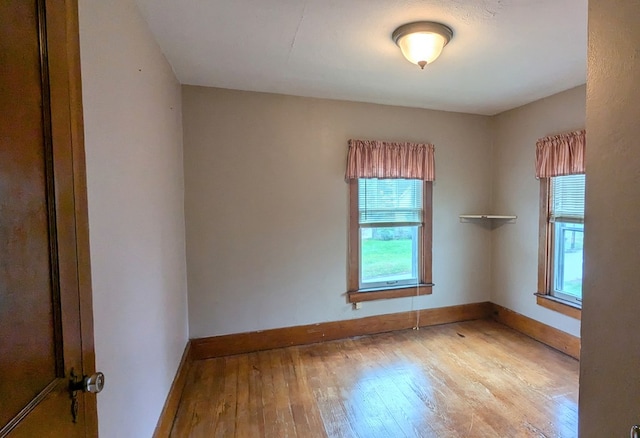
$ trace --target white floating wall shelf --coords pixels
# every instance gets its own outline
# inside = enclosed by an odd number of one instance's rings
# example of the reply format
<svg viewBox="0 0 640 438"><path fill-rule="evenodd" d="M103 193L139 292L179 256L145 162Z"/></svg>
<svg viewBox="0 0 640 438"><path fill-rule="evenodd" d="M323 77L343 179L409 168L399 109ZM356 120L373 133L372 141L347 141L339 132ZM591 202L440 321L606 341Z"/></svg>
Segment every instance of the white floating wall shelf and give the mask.
<svg viewBox="0 0 640 438"><path fill-rule="evenodd" d="M459 214L460 219L485 219L508 220L516 220L518 216L514 215L505 215L485 214Z"/></svg>

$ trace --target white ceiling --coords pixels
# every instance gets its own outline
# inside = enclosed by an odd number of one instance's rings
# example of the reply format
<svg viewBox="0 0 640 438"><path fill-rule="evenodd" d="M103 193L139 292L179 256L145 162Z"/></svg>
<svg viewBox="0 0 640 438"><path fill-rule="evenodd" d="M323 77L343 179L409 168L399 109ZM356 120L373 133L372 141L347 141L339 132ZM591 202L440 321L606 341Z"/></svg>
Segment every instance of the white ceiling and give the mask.
<svg viewBox="0 0 640 438"><path fill-rule="evenodd" d="M138 5L181 83L195 85L417 107L492 115L585 83L586 78L587 24L587 0L137 0ZM406 61L391 38L393 30L404 23L421 20L439 21L453 28L454 36L439 59L423 71Z"/></svg>

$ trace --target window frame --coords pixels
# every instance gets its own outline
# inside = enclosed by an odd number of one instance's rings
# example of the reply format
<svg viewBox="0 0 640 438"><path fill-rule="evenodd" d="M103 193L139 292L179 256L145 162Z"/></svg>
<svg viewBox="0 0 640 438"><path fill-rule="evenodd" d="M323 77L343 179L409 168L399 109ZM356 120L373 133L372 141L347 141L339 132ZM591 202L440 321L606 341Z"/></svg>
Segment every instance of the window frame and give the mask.
<svg viewBox="0 0 640 438"><path fill-rule="evenodd" d="M555 263L554 256L554 232L555 224L550 220L551 214L551 207L550 203L551 195L551 177L546 178L540 178L540 206L539 229L538 274L538 281L536 297L537 304L577 319L581 319L581 303L576 301L564 299L553 294L553 276Z"/></svg>
<svg viewBox="0 0 640 438"><path fill-rule="evenodd" d="M349 228L348 261L348 302L352 303L382 299L427 295L432 293L432 215L433 181L423 181L423 219L422 226L418 227L418 241L421 248L418 252L418 285L376 288L366 289L360 289L360 233L358 201L358 179L350 179L349 184Z"/></svg>

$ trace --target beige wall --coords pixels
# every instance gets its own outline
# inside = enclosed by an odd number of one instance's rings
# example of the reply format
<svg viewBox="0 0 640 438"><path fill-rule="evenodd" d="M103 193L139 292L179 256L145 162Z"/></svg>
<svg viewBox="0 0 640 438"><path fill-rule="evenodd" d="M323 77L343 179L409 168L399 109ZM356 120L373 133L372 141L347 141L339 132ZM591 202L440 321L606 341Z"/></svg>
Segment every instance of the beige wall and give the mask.
<svg viewBox="0 0 640 438"><path fill-rule="evenodd" d="M181 111L180 87L132 0L79 0L80 31L85 123L90 233L97 368L106 374L106 387L98 397L100 437L148 437L152 435L187 339L186 280L184 228Z"/></svg>
<svg viewBox="0 0 640 438"><path fill-rule="evenodd" d="M493 176L493 211L499 214L514 214L518 216L516 224L500 226L492 232L492 301L503 306L579 337L580 321L536 305L534 294L537 290L539 205L540 183L535 177L535 145L537 139L545 136L585 128L586 86L581 86L506 112L494 117Z"/></svg>
<svg viewBox="0 0 640 438"><path fill-rule="evenodd" d="M589 40L587 106L587 128L588 142L586 164L588 172L586 202L585 271L580 388L580 436L585 438L614 437L628 437L631 425L640 423L640 379L638 374L640 367L640 275L640 219L640 93L637 76L640 69L640 3L636 0L615 1L589 0Z"/></svg>
<svg viewBox="0 0 640 438"><path fill-rule="evenodd" d="M458 214L487 210L491 203L491 135L489 117L416 109L187 86L183 86L183 104L188 282L190 337L199 337L313 323L489 300L490 280L490 230L478 224L460 224ZM433 264L435 288L432 296L363 303L362 310L352 310L345 297L347 274L348 189L343 179L348 138L360 138L433 142L436 146L437 180L434 187Z"/></svg>

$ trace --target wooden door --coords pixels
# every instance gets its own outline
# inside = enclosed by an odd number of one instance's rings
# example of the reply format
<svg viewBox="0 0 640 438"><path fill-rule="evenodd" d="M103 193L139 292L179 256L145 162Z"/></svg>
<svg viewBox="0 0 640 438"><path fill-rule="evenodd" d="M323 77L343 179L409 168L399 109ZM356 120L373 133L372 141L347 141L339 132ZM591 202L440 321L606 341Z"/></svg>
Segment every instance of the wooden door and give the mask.
<svg viewBox="0 0 640 438"><path fill-rule="evenodd" d="M1 0L0 6L0 437L64 437L97 436L95 396L77 391L75 401L68 390L72 369L77 375L92 374L94 366L88 251L88 236L82 129L78 48L77 5L72 0Z"/></svg>

